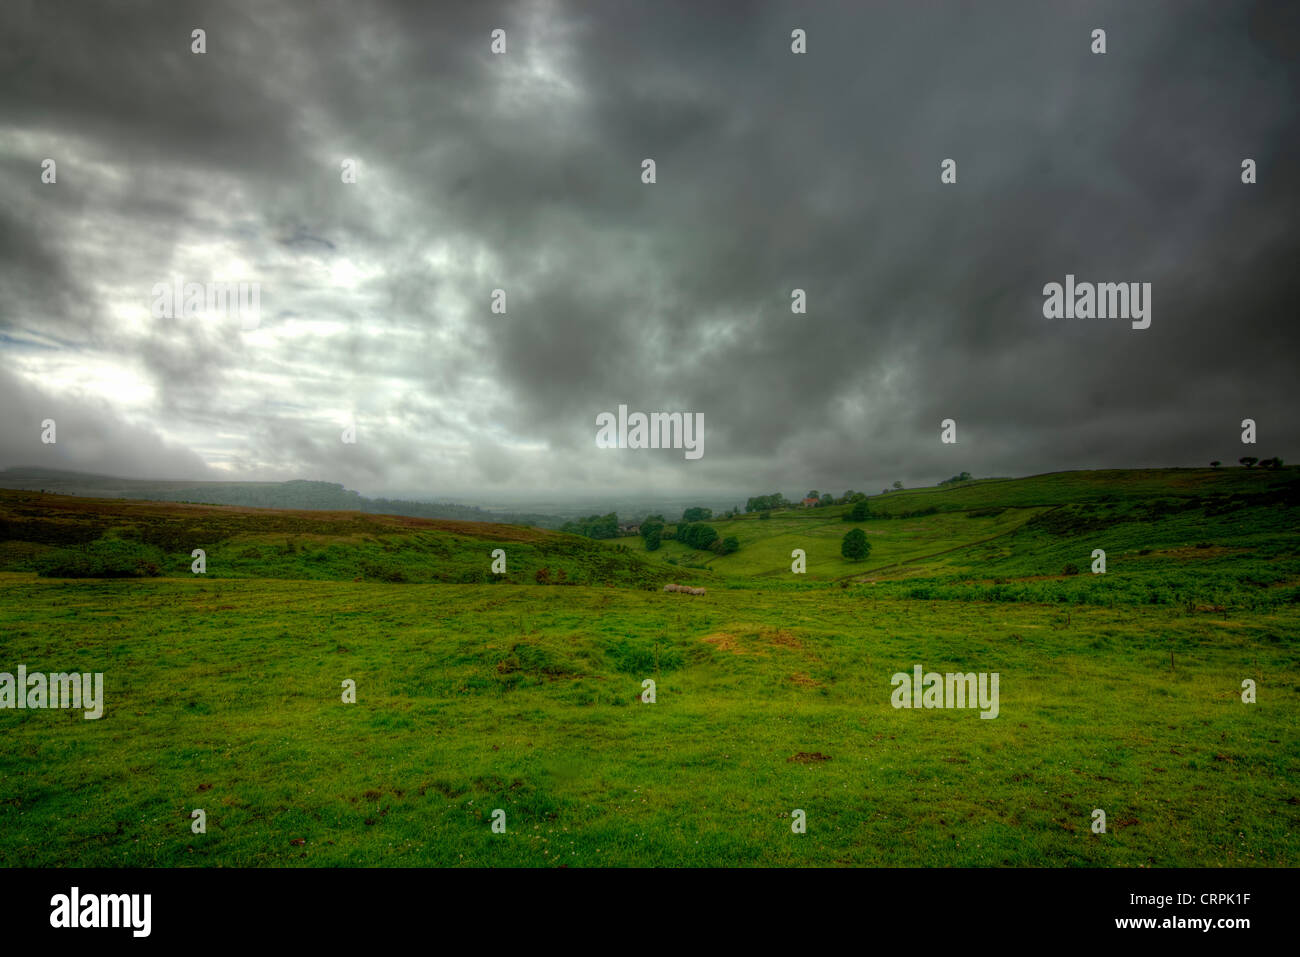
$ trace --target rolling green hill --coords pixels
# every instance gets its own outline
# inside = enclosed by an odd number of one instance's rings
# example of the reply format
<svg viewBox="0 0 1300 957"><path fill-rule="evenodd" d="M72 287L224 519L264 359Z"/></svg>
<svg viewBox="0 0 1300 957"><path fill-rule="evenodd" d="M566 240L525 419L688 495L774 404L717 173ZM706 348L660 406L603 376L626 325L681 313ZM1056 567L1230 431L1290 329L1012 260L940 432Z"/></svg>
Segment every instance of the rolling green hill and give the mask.
<svg viewBox="0 0 1300 957"><path fill-rule="evenodd" d="M780 511L765 520L756 515L707 523L741 543L740 551L724 556L697 551L667 538L653 559L771 583L824 580L870 584L875 592L899 597L1079 603L1195 603L1264 608L1297 600L1300 587L1300 470L1290 468L1273 471L1231 469L1074 472L964 483L959 486L896 492L868 498L871 519L845 523L846 506ZM872 547L867 559L851 562L840 555L840 543L848 528L862 527ZM791 574L791 552L798 547L807 553L806 576ZM1091 574L1094 548L1106 552L1106 575Z"/></svg>

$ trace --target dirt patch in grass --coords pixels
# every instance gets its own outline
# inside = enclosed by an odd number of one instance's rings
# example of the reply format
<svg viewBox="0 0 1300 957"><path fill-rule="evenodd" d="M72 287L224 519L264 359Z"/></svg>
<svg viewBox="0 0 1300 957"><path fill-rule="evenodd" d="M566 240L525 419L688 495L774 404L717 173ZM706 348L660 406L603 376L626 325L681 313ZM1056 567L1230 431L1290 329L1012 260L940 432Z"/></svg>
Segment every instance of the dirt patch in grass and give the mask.
<svg viewBox="0 0 1300 957"><path fill-rule="evenodd" d="M822 687L821 683L812 678L807 674L799 672L789 676L789 680L797 685L805 687Z"/></svg>
<svg viewBox="0 0 1300 957"><path fill-rule="evenodd" d="M805 764L825 762L832 759L828 756L817 752L809 753L801 751L787 759L787 763L801 763Z"/></svg>
<svg viewBox="0 0 1300 957"><path fill-rule="evenodd" d="M723 632L719 632L700 639L705 643L711 644L722 651L727 651L736 654L745 654L738 637L734 634Z"/></svg>
<svg viewBox="0 0 1300 957"><path fill-rule="evenodd" d="M760 633L760 636L772 644L798 650L802 650L804 646L793 634L786 630L780 629L774 630L767 630Z"/></svg>
<svg viewBox="0 0 1300 957"><path fill-rule="evenodd" d="M765 647L775 646L791 650L805 650L805 645L789 630L742 624L730 626L730 630L716 632L706 636L700 640L716 647L720 650L742 655L766 656Z"/></svg>

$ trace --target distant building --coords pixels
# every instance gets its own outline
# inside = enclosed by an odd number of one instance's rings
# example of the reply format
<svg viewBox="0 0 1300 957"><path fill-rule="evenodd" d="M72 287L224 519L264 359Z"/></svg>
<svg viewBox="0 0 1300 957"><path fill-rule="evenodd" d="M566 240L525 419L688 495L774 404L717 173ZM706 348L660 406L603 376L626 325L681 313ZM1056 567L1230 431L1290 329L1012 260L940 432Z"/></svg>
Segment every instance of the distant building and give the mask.
<svg viewBox="0 0 1300 957"><path fill-rule="evenodd" d="M802 506L806 508L809 507L817 507L821 504L819 499L810 497L802 499Z"/></svg>
<svg viewBox="0 0 1300 957"><path fill-rule="evenodd" d="M619 531L621 535L634 536L640 534L640 523L634 523L631 522L620 524Z"/></svg>

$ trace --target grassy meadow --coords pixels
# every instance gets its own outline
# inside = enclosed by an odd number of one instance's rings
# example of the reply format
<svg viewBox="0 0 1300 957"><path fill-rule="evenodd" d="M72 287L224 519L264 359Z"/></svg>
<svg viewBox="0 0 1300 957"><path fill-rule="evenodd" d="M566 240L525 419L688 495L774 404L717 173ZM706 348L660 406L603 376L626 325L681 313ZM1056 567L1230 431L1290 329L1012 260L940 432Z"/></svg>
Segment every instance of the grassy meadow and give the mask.
<svg viewBox="0 0 1300 957"><path fill-rule="evenodd" d="M104 672L104 718L90 722L77 710L0 710L0 866L661 866L1297 866L1300 690L1295 632L1300 615L1300 471L1208 470L1066 473L873 496L869 520L845 523L841 506L709 522L742 546L729 556L693 551L672 540L648 554L637 537L598 542L536 529L337 512L298 512L84 499L0 490L0 670ZM924 670L1000 673L999 717L985 721L977 709L894 709L890 676ZM857 563L840 557L839 540L853 526L866 531L872 553ZM667 581L707 587L703 597L662 592ZM807 551L807 574L790 574L792 549ZM84 577L121 568L124 555L140 576ZM1106 574L1090 573L1092 549L1106 550ZM190 572L193 548L206 550L206 574ZM207 834L191 833L193 809L206 810ZM1257 703L1241 702L1243 679L1258 683ZM506 574L490 572L494 548L506 551ZM1093 808L1106 811L1106 834L1091 832ZM806 812L807 833L791 832L792 810ZM341 702L343 680L356 681L356 704ZM505 810L506 833L492 833L493 810ZM656 681L656 702L641 702L644 679Z"/></svg>

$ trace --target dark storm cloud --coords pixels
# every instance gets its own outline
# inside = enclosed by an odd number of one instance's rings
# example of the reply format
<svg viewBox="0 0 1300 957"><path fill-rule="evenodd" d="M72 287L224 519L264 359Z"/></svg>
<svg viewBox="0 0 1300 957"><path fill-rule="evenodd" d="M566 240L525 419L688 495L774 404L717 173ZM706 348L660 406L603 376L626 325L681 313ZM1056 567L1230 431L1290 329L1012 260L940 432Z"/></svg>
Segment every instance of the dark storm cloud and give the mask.
<svg viewBox="0 0 1300 957"><path fill-rule="evenodd" d="M1281 4L524 4L6 5L0 15L0 340L12 389L41 383L52 400L136 424L230 477L324 477L375 492L491 494L628 490L863 488L973 474L1024 474L1062 468L1235 461L1241 417L1260 421L1261 453L1295 458L1295 188L1297 41L1295 9ZM239 276L263 283L261 329L150 317L149 288L176 275L203 282ZM618 407L705 413L705 456L594 449L595 415ZM1070 273L1082 280L1151 282L1153 324L1042 318L1042 287ZM0 444L4 464L32 464L26 420ZM59 157L58 185L40 184L39 161ZM790 315L792 288L808 290L809 315ZM939 444L939 421L957 419L958 445ZM808 54L789 53L793 27L808 30ZM1242 158L1259 162L1259 184L1240 183ZM940 184L939 162L957 160L958 184ZM490 315L489 295L505 288L509 314ZM508 54L490 55L488 35L506 29ZM193 27L207 30L207 54L188 52ZM1089 52L1092 28L1107 30L1107 54ZM340 183L342 159L358 161L357 184ZM639 182L644 157L656 159L658 183ZM356 446L338 441L347 423L358 425Z"/></svg>

